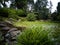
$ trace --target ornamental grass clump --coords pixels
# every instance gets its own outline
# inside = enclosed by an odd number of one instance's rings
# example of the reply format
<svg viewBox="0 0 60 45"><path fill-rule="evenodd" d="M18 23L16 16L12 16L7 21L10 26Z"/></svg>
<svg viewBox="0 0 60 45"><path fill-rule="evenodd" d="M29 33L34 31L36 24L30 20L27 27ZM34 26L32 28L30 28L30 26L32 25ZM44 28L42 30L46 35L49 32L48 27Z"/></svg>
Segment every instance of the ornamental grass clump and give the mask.
<svg viewBox="0 0 60 45"><path fill-rule="evenodd" d="M49 37L50 36L48 36L50 31L44 30L42 30L42 27L38 28L39 27L35 28L27 29L18 36L17 41L18 42L17 45L53 45L53 43Z"/></svg>

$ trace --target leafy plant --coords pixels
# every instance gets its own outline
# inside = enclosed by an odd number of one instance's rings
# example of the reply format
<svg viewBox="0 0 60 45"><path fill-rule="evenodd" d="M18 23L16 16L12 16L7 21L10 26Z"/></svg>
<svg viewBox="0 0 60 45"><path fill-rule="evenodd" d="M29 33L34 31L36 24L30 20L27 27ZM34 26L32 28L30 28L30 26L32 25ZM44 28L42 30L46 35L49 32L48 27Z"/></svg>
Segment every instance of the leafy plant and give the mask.
<svg viewBox="0 0 60 45"><path fill-rule="evenodd" d="M8 9L6 8L0 8L0 16L3 17L8 17L9 13L8 14Z"/></svg>
<svg viewBox="0 0 60 45"><path fill-rule="evenodd" d="M20 9L18 10L17 11L17 15L21 17L26 17L26 12L24 10Z"/></svg>
<svg viewBox="0 0 60 45"><path fill-rule="evenodd" d="M17 18L19 18L17 14L16 15L16 10L14 9L10 9L8 10L9 14L9 18L19 19Z"/></svg>
<svg viewBox="0 0 60 45"><path fill-rule="evenodd" d="M36 15L33 13L29 13L27 16L27 20L30 21L32 21L36 20Z"/></svg>

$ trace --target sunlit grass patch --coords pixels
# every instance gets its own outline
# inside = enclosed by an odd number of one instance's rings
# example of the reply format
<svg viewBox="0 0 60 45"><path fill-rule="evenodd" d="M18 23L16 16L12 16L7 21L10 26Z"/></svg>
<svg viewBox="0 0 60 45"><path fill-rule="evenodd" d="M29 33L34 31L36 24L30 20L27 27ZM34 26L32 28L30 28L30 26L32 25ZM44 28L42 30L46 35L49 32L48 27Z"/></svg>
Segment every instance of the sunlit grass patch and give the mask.
<svg viewBox="0 0 60 45"><path fill-rule="evenodd" d="M23 26L24 27L25 25L26 29L23 31L20 36L19 35L17 40L18 40L18 45L24 45L25 44L25 45L55 45L56 43L59 43L59 38L60 38L59 34L60 34L59 30L60 30L60 23L48 22L48 21L42 22L42 21L22 21L22 22L17 22L14 25L19 27L19 26ZM57 38L55 38L56 36ZM56 41L56 39L58 40ZM59 32L59 33L58 32Z"/></svg>
<svg viewBox="0 0 60 45"><path fill-rule="evenodd" d="M24 26L30 28L34 27L38 27L49 28L53 28L58 26L60 24L50 22L46 22L36 21L24 21L22 22L17 22L13 25L18 26Z"/></svg>

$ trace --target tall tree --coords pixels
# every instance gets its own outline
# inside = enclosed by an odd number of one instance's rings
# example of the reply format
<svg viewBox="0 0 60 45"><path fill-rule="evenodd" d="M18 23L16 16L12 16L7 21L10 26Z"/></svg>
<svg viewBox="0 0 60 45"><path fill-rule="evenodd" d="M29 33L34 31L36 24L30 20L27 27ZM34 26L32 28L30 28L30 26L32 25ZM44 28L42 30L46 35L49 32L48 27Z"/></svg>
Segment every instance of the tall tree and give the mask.
<svg viewBox="0 0 60 45"><path fill-rule="evenodd" d="M46 0L37 0L37 2L35 4L35 11L39 13L38 18L46 18L44 17L48 15L46 13L47 11L47 6L46 8L48 1Z"/></svg>
<svg viewBox="0 0 60 45"><path fill-rule="evenodd" d="M11 3L10 7L13 8L21 9L25 9L27 5L27 0L10 0L11 2Z"/></svg>
<svg viewBox="0 0 60 45"><path fill-rule="evenodd" d="M53 4L52 6L52 1L50 0L49 3L49 19L51 19L51 17L52 11L51 13L52 8ZM55 13L54 11L53 15Z"/></svg>
<svg viewBox="0 0 60 45"><path fill-rule="evenodd" d="M15 0L16 7L19 9L24 9L26 6L27 0Z"/></svg>
<svg viewBox="0 0 60 45"><path fill-rule="evenodd" d="M34 5L34 0L27 0L27 10L29 11L33 11Z"/></svg>
<svg viewBox="0 0 60 45"><path fill-rule="evenodd" d="M60 2L58 2L57 11L57 20L60 21Z"/></svg>
<svg viewBox="0 0 60 45"><path fill-rule="evenodd" d="M60 13L60 2L58 2L57 10L58 16Z"/></svg>
<svg viewBox="0 0 60 45"><path fill-rule="evenodd" d="M10 1L8 0L0 0L0 5L1 7L1 3L3 7L7 7L6 2Z"/></svg>
<svg viewBox="0 0 60 45"><path fill-rule="evenodd" d="M46 0L37 0L36 4L35 5L35 10L38 11L43 10L41 9L46 8L47 4L48 1Z"/></svg>
<svg viewBox="0 0 60 45"><path fill-rule="evenodd" d="M52 5L53 7L51 0L50 1L50 8L49 6L50 13L51 15Z"/></svg>
<svg viewBox="0 0 60 45"><path fill-rule="evenodd" d="M53 13L52 14L51 16L54 21L60 21L60 2L58 2L57 9L58 10Z"/></svg>
<svg viewBox="0 0 60 45"><path fill-rule="evenodd" d="M11 4L10 3L10 8L15 8L16 10L16 6L15 2L16 4L15 0L10 0Z"/></svg>

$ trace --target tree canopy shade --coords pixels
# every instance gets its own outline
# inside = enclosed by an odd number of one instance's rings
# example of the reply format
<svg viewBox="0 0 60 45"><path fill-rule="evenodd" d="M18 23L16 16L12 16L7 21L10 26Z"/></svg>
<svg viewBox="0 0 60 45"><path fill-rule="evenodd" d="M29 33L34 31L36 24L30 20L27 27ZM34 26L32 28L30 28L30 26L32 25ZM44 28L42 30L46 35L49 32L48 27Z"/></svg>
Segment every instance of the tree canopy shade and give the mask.
<svg viewBox="0 0 60 45"><path fill-rule="evenodd" d="M48 2L47 0L37 0L37 2L35 4L35 11L39 13L39 16L37 17L42 18L46 18L43 16L47 16L47 14L46 13L48 8L46 7Z"/></svg>
<svg viewBox="0 0 60 45"><path fill-rule="evenodd" d="M56 21L60 21L60 2L58 2L57 8L57 12L56 10L55 12L51 14L52 20Z"/></svg>
<svg viewBox="0 0 60 45"><path fill-rule="evenodd" d="M28 3L33 4L34 4L34 0L27 0Z"/></svg>
<svg viewBox="0 0 60 45"><path fill-rule="evenodd" d="M59 1L57 8L58 16L60 12L60 3Z"/></svg>
<svg viewBox="0 0 60 45"><path fill-rule="evenodd" d="M10 8L14 8L21 9L27 9L29 7L26 5L31 5L29 4L33 5L34 4L34 0L10 0L11 2Z"/></svg>
<svg viewBox="0 0 60 45"><path fill-rule="evenodd" d="M27 0L27 10L29 11L33 11L34 7L34 0ZM31 9L30 10L30 8L31 8Z"/></svg>
<svg viewBox="0 0 60 45"><path fill-rule="evenodd" d="M0 7L2 3L3 7L7 7L6 3L4 3L10 1L8 0L0 0Z"/></svg>
<svg viewBox="0 0 60 45"><path fill-rule="evenodd" d="M46 8L48 1L46 0L37 0L36 4L35 2L34 4L34 0L15 0L13 1L11 0L12 4L11 5L12 8L22 9L27 10L27 8L30 8L30 7L27 7L28 4L30 6L31 4L31 10L33 12L38 12L39 14L38 18L41 18L42 18L42 19L47 17L48 15L49 12L47 8ZM47 11L48 13L46 13ZM41 16L42 16L43 17L41 17Z"/></svg>
<svg viewBox="0 0 60 45"><path fill-rule="evenodd" d="M57 11L57 20L60 21L60 2L58 2Z"/></svg>
<svg viewBox="0 0 60 45"><path fill-rule="evenodd" d="M25 8L27 1L28 0L15 0L16 7L19 9L21 9Z"/></svg>
<svg viewBox="0 0 60 45"><path fill-rule="evenodd" d="M25 9L27 1L28 0L0 0L0 7L2 3L3 7L7 7L6 3L5 2L11 1L11 3L10 7L12 8L16 8L17 7L19 9L23 9L23 6Z"/></svg>
<svg viewBox="0 0 60 45"><path fill-rule="evenodd" d="M50 5L49 10L51 15L52 6L53 6L51 1L50 0Z"/></svg>
<svg viewBox="0 0 60 45"><path fill-rule="evenodd" d="M36 11L40 11L39 12L44 8L46 8L48 1L46 0L37 0L36 5L35 3L35 7Z"/></svg>

